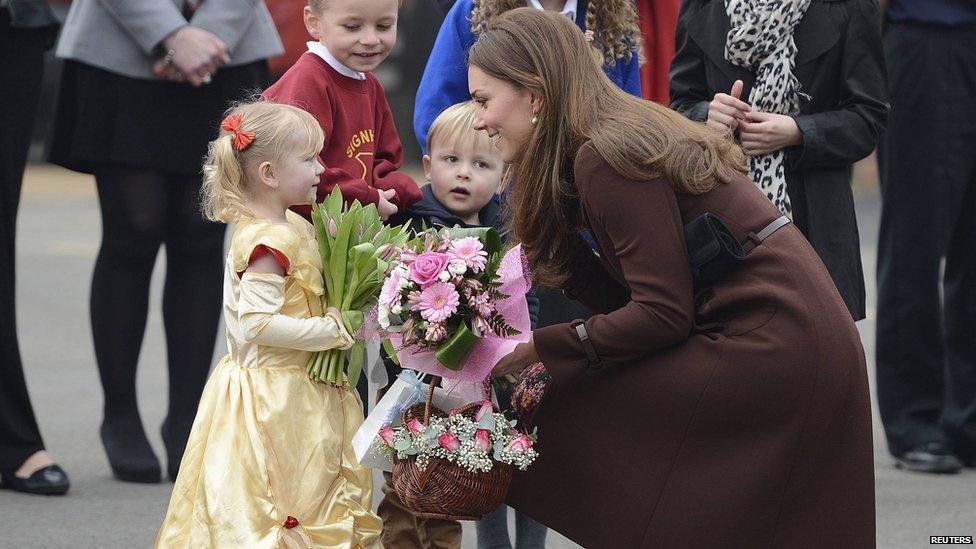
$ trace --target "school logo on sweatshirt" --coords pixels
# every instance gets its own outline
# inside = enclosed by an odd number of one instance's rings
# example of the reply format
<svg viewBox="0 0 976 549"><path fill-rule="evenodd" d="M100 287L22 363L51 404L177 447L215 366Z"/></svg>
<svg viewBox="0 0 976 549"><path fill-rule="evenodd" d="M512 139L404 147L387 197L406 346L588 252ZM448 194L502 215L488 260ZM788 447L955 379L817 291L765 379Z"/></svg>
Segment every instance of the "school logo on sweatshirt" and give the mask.
<svg viewBox="0 0 976 549"><path fill-rule="evenodd" d="M369 181L368 176L370 171L367 163L363 158L373 156L374 133L373 129L366 129L358 132L353 135L346 150L346 154L348 158L357 160L362 168L362 172L360 176L363 179ZM367 147L370 150L360 150Z"/></svg>

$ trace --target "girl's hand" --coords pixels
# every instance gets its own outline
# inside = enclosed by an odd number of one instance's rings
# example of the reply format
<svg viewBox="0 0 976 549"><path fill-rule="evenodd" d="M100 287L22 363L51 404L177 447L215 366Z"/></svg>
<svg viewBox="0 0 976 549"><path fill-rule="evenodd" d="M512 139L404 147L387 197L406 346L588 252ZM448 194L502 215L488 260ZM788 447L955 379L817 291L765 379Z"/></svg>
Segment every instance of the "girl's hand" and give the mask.
<svg viewBox="0 0 976 549"><path fill-rule="evenodd" d="M802 134L793 118L786 115L758 112L748 112L740 125L740 143L745 154L752 156L768 154L775 152L784 148L801 144L803 140Z"/></svg>
<svg viewBox="0 0 976 549"><path fill-rule="evenodd" d="M736 80L729 94L721 93L716 93L709 105L706 125L722 133L735 130L751 109L750 105L739 99L743 88L743 80Z"/></svg>
<svg viewBox="0 0 976 549"><path fill-rule="evenodd" d="M230 58L227 45L214 34L206 30L188 25L176 30L163 40L163 47L174 52L169 65L163 64L164 67L174 67L179 75L192 85L196 87L208 82L210 78L220 65L229 62ZM165 74L156 73L162 77L166 78Z"/></svg>
<svg viewBox="0 0 976 549"><path fill-rule="evenodd" d="M495 366L491 374L494 377L501 377L510 374L518 374L522 370L529 365L541 361L534 346L534 340L530 338L528 342L518 344L514 350L506 356L501 358Z"/></svg>
<svg viewBox="0 0 976 549"><path fill-rule="evenodd" d="M382 221L386 221L391 216L398 212L398 208L391 201L396 195L396 191L392 189L384 190L378 189L378 196L377 209Z"/></svg>

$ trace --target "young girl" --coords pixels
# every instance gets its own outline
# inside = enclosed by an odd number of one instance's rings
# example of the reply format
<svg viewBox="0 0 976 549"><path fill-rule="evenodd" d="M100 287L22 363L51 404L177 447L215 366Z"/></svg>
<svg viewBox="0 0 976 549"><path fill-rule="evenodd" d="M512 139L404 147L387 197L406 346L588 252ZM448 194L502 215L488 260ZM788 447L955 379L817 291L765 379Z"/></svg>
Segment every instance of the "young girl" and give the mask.
<svg viewBox="0 0 976 549"><path fill-rule="evenodd" d="M507 11L520 7L531 7L555 11L573 20L587 35L603 60L605 72L616 85L632 95L640 97L639 53L642 43L635 10L632 0L457 0L446 16L429 57L416 96L414 120L414 130L423 151L427 152L426 136L433 121L444 109L469 98L466 57L467 51L492 20Z"/></svg>
<svg viewBox="0 0 976 549"><path fill-rule="evenodd" d="M165 519L157 536L156 547L377 547L381 521L371 510L372 481L370 469L358 465L348 440L363 421L361 401L355 392L309 381L305 368L310 352L350 346L353 341L335 310L322 311L322 267L311 225L288 207L311 202L323 166L316 161L325 136L314 118L298 108L257 101L234 108L222 122L220 136L211 143L204 167L203 206L207 218L236 225L226 262L224 278L224 314L229 352L218 364L205 388Z"/></svg>

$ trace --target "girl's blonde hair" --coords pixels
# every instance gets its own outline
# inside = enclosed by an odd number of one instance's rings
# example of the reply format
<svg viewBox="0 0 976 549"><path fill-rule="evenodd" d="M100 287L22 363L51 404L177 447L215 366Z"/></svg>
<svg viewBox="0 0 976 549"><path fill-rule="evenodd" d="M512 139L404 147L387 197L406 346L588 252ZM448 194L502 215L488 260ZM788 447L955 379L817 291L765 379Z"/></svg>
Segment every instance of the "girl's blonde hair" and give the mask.
<svg viewBox="0 0 976 549"><path fill-rule="evenodd" d="M254 133L254 140L244 150L237 150L234 145L236 136L235 132L221 129L217 138L210 142L203 168L203 183L201 193L201 204L204 217L212 221L231 222L252 214L247 206L248 190L248 170L253 169L265 161L281 162L287 153L298 151L298 156L310 156L320 153L324 144L324 134L320 126L313 116L299 108L262 100L235 104L224 116L239 114L241 118L240 131Z"/></svg>
<svg viewBox="0 0 976 549"><path fill-rule="evenodd" d="M581 246L577 234L584 224L572 168L580 146L588 142L615 171L631 180L640 181L664 178L680 193L701 194L745 171L743 151L728 137L663 106L631 96L614 85L596 63L589 61L588 45L576 26L564 17L528 8L519 8L498 16L469 51L469 64L519 90L525 90L542 99L537 120L514 167L516 182L507 200L510 228L528 255L534 279L551 286L559 286L588 258L589 250Z"/></svg>
<svg viewBox="0 0 976 549"><path fill-rule="evenodd" d="M618 59L628 63L635 54L642 61L642 37L638 24L634 0L590 0L587 4L584 30L593 32L594 38L592 45L599 52L604 64L613 67ZM495 18L510 10L528 6L527 0L474 0L470 21L472 31L476 36L482 33Z"/></svg>
<svg viewBox="0 0 976 549"><path fill-rule="evenodd" d="M473 126L475 116L476 104L470 100L450 106L439 114L432 123L428 131L427 138L428 150L432 150L435 144L449 143L462 147L468 146L477 151L485 151L495 156L500 156L499 152L486 132L475 130Z"/></svg>

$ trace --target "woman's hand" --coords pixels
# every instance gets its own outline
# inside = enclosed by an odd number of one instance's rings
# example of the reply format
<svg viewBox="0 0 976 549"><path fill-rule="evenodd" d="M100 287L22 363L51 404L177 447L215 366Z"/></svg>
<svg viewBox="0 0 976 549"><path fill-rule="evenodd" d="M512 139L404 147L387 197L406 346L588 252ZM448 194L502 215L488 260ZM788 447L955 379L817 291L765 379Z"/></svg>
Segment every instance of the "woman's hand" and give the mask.
<svg viewBox="0 0 976 549"><path fill-rule="evenodd" d="M740 125L740 143L745 154L752 156L768 154L775 152L784 148L801 144L803 139L802 134L793 118L786 115L758 112L748 112Z"/></svg>
<svg viewBox="0 0 976 549"><path fill-rule="evenodd" d="M159 77L169 80L188 82L195 87L208 82L212 75L219 67L230 60L228 48L224 42L213 33L193 26L184 26L172 33L163 40L163 48L168 51L172 49L173 53L169 63L159 61L154 66L154 71Z"/></svg>
<svg viewBox="0 0 976 549"><path fill-rule="evenodd" d="M501 377L510 374L518 374L522 370L529 365L540 361L534 345L534 341L531 337L528 342L518 344L512 352L501 358L495 366L491 374L494 377Z"/></svg>
<svg viewBox="0 0 976 549"><path fill-rule="evenodd" d="M735 130L751 109L750 105L739 99L743 88L742 80L736 80L729 94L721 93L716 93L709 105L706 125L722 133Z"/></svg>

